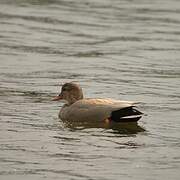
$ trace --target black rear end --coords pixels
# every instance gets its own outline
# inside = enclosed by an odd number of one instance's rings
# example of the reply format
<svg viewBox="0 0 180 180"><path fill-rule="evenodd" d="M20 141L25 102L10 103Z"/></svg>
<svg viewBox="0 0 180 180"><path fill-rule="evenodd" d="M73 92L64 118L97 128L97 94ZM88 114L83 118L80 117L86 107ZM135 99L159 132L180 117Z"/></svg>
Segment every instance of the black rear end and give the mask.
<svg viewBox="0 0 180 180"><path fill-rule="evenodd" d="M137 110L137 108L136 110L134 106L130 106L132 107L128 107L118 110L112 112L111 115L110 119L115 122L136 122L141 118L143 113Z"/></svg>

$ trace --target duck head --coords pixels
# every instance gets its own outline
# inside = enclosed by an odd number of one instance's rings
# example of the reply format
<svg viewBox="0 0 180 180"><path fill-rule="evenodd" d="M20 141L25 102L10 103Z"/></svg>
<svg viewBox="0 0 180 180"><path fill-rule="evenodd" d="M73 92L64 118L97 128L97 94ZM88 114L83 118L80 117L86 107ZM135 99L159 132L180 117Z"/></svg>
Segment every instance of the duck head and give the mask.
<svg viewBox="0 0 180 180"><path fill-rule="evenodd" d="M64 100L67 101L68 104L70 105L77 101L81 99L83 99L83 95L82 88L78 85L74 83L70 82L71 83L66 83L62 86L61 91L61 93L57 96L52 99L54 101Z"/></svg>

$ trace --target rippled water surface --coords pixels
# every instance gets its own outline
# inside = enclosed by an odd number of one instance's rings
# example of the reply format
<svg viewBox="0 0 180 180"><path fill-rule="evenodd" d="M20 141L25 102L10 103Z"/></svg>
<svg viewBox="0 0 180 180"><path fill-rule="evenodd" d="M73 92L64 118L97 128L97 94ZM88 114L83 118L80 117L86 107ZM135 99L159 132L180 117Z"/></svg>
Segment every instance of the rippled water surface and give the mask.
<svg viewBox="0 0 180 180"><path fill-rule="evenodd" d="M82 179L95 180L122 180L135 179L141 180L168 179L178 180L180 175L180 52L180 1L176 0L64 0L0 0L0 179L4 180L35 179L55 179L78 180ZM95 124L68 126L58 119L58 112L62 104L50 101L52 97L60 90L59 84L71 81L79 82L83 88L86 97L109 97L117 99L141 101L140 109L146 114L137 124L121 124L107 127Z"/></svg>

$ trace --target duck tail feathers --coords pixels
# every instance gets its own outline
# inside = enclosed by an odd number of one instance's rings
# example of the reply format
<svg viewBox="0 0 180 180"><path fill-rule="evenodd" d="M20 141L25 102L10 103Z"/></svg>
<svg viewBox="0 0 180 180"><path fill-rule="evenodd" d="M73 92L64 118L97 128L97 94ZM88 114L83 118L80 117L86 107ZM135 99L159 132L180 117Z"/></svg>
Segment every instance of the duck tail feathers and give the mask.
<svg viewBox="0 0 180 180"><path fill-rule="evenodd" d="M129 106L131 107L126 107L112 112L111 115L110 119L115 122L136 122L142 117L143 113L136 109L135 106Z"/></svg>

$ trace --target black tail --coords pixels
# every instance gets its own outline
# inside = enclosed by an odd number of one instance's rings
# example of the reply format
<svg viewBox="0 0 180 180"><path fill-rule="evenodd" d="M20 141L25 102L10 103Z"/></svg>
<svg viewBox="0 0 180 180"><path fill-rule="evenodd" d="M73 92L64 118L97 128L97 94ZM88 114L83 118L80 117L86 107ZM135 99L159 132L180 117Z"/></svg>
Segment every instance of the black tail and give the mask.
<svg viewBox="0 0 180 180"><path fill-rule="evenodd" d="M132 106L133 107L128 107L118 110L112 112L111 115L110 119L113 121L118 122L136 122L141 118L143 113L142 113L136 109Z"/></svg>

